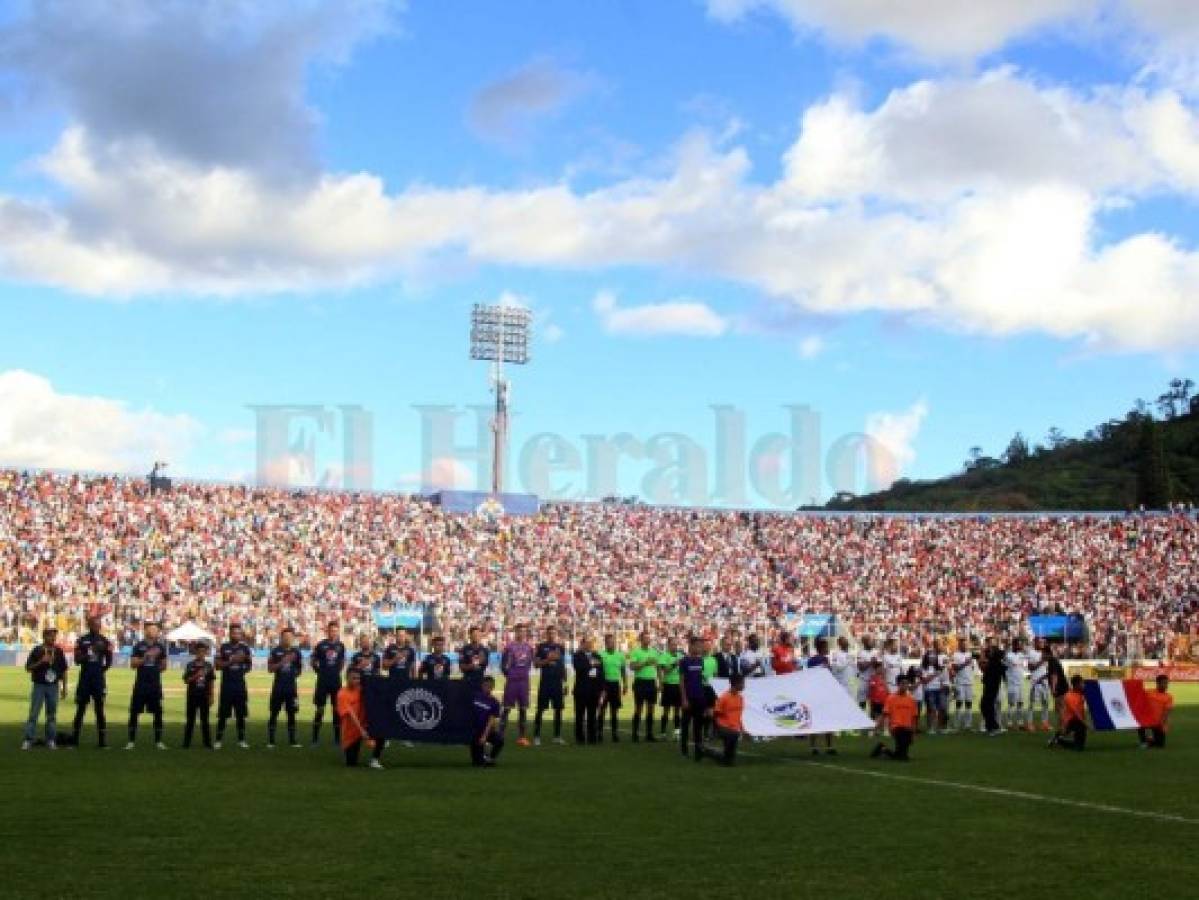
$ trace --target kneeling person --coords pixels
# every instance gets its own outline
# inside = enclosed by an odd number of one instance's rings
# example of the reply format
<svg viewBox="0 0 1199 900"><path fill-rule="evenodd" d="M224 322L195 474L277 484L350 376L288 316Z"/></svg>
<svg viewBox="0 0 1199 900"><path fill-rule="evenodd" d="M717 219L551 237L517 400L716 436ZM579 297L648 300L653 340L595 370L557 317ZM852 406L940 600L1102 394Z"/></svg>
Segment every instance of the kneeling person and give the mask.
<svg viewBox="0 0 1199 900"><path fill-rule="evenodd" d="M504 740L499 728L501 708L493 693L495 681L491 676L485 676L474 696L473 702L475 722L475 731L471 746L471 759L474 766L493 766L504 746Z"/></svg>
<svg viewBox="0 0 1199 900"><path fill-rule="evenodd" d="M897 692L889 695L883 705L881 722L884 728L888 728L894 741L894 748L888 748L881 740L870 754L873 759L882 756L898 761L909 761L909 754L919 716L918 705L912 696L910 679L905 675L897 679Z"/></svg>
<svg viewBox="0 0 1199 900"><path fill-rule="evenodd" d="M1069 691L1061 698L1061 728L1048 743L1050 747L1059 746L1081 752L1085 749L1088 733L1086 721L1086 706L1083 692L1084 682L1080 675L1076 675L1071 678Z"/></svg>
<svg viewBox="0 0 1199 900"><path fill-rule="evenodd" d="M716 735L723 745L723 753L718 753L713 750L705 750L706 755L716 759L723 765L730 766L734 765L737 747L743 732L742 716L744 709L744 699L742 695L744 687L744 675L734 674L729 677L729 690L717 698L714 708L714 723Z"/></svg>
<svg viewBox="0 0 1199 900"><path fill-rule="evenodd" d="M339 690L335 712L340 723L340 743L344 753L347 767L357 767L363 742L371 740L368 730L362 686L363 670L351 667L346 673L345 686ZM385 741L375 739L370 765L371 769L383 769L380 758Z"/></svg>
<svg viewBox="0 0 1199 900"><path fill-rule="evenodd" d="M1174 698L1168 693L1169 681L1168 675L1161 674L1156 677L1156 691L1145 694L1150 704L1151 716L1146 726L1138 729L1142 749L1165 749L1169 716L1174 704Z"/></svg>

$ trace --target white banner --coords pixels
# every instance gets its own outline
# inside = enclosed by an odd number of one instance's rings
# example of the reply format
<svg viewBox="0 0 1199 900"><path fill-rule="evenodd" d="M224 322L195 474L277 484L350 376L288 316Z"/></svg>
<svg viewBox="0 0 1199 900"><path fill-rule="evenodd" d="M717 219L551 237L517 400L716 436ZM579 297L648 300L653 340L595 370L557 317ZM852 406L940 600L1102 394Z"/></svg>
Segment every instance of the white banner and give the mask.
<svg viewBox="0 0 1199 900"><path fill-rule="evenodd" d="M817 734L874 728L874 722L859 709L854 699L836 680L828 669L818 668L773 677L745 679L743 725L748 734L759 737L776 737ZM712 685L718 695L727 691L727 680L712 678Z"/></svg>

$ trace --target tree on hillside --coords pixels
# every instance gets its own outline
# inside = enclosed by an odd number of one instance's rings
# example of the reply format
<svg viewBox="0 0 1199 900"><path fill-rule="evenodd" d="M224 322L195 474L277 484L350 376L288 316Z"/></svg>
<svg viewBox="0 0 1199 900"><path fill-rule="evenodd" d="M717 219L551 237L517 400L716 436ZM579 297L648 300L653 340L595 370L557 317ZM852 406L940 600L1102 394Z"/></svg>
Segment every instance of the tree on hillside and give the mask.
<svg viewBox="0 0 1199 900"><path fill-rule="evenodd" d="M1151 509L1163 509L1169 501L1169 477L1166 465L1162 438L1159 424L1150 418L1141 423L1138 456L1137 503Z"/></svg>
<svg viewBox="0 0 1199 900"><path fill-rule="evenodd" d="M1161 417L1168 420L1186 415L1190 409L1191 394L1195 383L1189 378L1174 378L1169 382L1168 389L1156 399L1155 404Z"/></svg>
<svg viewBox="0 0 1199 900"><path fill-rule="evenodd" d="M1052 450L1057 450L1065 446L1071 442L1070 440L1060 428L1054 426L1049 429L1047 436L1047 445Z"/></svg>
<svg viewBox="0 0 1199 900"><path fill-rule="evenodd" d="M1022 462L1028 459L1030 455L1030 451L1028 443L1021 432L1017 432L1015 436L1012 438L1003 454L1003 460L1009 464Z"/></svg>

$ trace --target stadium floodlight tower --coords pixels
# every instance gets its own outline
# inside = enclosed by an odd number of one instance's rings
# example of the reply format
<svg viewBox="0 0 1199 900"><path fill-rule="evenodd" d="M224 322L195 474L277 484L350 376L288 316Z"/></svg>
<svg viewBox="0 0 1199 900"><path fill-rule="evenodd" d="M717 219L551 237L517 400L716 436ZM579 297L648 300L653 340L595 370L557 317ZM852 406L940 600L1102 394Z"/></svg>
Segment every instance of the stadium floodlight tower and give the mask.
<svg viewBox="0 0 1199 900"><path fill-rule="evenodd" d="M504 457L507 444L508 422L508 383L504 375L504 364L525 365L529 360L529 336L531 313L527 308L507 305L476 305L472 308L470 346L470 359L492 362L492 389L495 395L495 412L492 424L493 437L492 494L499 495L503 490Z"/></svg>

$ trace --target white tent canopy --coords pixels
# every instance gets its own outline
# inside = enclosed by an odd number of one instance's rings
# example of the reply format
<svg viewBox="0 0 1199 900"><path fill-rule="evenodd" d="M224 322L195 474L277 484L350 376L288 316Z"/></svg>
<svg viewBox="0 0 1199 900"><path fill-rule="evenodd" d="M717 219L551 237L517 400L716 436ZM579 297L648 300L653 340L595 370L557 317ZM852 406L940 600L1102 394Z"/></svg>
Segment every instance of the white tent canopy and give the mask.
<svg viewBox="0 0 1199 900"><path fill-rule="evenodd" d="M186 643L200 641L216 644L216 637L190 621L169 632L166 636L169 641L177 643Z"/></svg>

